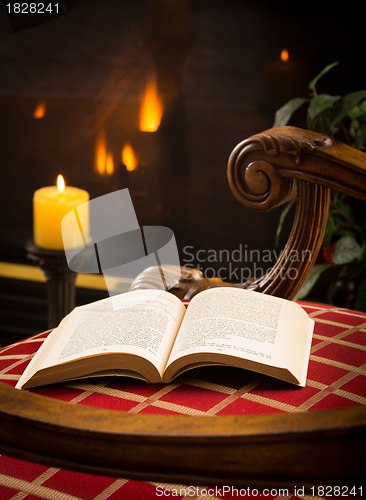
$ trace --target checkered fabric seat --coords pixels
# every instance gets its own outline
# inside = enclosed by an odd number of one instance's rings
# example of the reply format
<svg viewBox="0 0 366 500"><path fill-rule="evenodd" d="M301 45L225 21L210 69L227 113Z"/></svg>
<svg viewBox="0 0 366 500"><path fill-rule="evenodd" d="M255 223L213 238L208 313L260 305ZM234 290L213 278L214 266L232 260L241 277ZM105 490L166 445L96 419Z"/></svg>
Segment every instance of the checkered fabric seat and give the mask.
<svg viewBox="0 0 366 500"><path fill-rule="evenodd" d="M83 405L112 409L133 414L164 414L192 416L209 416L306 412L366 404L366 314L324 305L300 303L315 322L315 326L306 388L300 388L260 375L239 369L216 367L197 369L184 374L170 384L149 385L139 381L123 378L88 379L34 389L38 394L67 402L71 405ZM1 455L0 460L0 499L30 499L38 498L55 499L117 499L130 500L165 498L222 498L227 499L252 495L259 496L259 490L233 488L229 485L224 487L166 484L90 475L27 462ZM14 386L34 354L49 333L45 332L4 348L0 352L0 382ZM297 488L262 490L266 498L304 498L299 484ZM339 490L314 488L314 496L339 496ZM346 490L356 499L366 493L359 488ZM362 458L360 449L360 456L351 457L355 462Z"/></svg>

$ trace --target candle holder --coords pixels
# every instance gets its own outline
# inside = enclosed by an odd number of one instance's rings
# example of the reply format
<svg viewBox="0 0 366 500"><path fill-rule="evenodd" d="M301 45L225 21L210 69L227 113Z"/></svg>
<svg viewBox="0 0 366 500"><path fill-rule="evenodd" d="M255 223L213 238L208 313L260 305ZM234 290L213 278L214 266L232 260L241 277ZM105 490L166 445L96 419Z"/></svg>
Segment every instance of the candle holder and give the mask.
<svg viewBox="0 0 366 500"><path fill-rule="evenodd" d="M75 282L77 273L69 269L64 251L48 249L40 247L31 242L27 242L26 247L27 253L27 257L37 263L45 276L47 287L48 313L48 328L53 328L57 326L63 317L71 311L75 306Z"/></svg>

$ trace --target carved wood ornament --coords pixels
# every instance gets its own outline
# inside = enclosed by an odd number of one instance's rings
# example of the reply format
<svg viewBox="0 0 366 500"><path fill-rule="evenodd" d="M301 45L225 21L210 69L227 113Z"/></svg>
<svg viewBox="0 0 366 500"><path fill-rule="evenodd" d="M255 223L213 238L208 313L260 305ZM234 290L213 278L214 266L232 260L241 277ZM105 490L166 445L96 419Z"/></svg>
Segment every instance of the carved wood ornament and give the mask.
<svg viewBox="0 0 366 500"><path fill-rule="evenodd" d="M290 299L294 298L306 280L320 250L327 222L331 188L347 195L366 201L366 184L364 178L366 171L365 154L345 145L334 141L325 135L293 127L279 127L262 132L239 143L232 152L228 161L228 181L235 197L250 210L268 211L296 197L296 209L292 228L287 242L278 260L268 273L258 278L252 278L243 283L237 284L226 283L218 278L205 279L200 271L169 267L164 269L171 292L182 298L188 299L205 288L221 286L232 286L251 289L264 293ZM131 290L143 287L152 287L156 273L161 273L155 268L149 268L140 275L131 286Z"/></svg>

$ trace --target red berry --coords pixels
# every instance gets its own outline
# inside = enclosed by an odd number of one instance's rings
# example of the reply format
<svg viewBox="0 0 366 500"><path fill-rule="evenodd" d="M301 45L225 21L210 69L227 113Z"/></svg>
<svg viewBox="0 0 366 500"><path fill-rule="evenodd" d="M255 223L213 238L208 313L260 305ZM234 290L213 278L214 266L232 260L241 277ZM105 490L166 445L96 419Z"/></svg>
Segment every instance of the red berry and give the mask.
<svg viewBox="0 0 366 500"><path fill-rule="evenodd" d="M332 254L334 253L336 242L332 242L331 244L321 249L321 255L323 259L326 263L332 263Z"/></svg>

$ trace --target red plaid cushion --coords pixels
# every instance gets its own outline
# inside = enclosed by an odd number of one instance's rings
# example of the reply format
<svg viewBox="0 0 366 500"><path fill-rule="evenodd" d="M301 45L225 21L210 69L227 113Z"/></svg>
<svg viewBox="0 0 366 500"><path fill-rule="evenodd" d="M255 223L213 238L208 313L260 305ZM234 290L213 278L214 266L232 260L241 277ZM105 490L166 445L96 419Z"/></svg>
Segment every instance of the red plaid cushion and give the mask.
<svg viewBox="0 0 366 500"><path fill-rule="evenodd" d="M155 413L211 416L215 415L299 412L366 404L366 314L328 306L303 303L303 307L315 322L315 326L306 387L300 388L257 374L238 369L218 367L203 368L188 372L168 385L150 385L136 380L117 378L104 378L100 380L86 380L35 389L37 393L72 403L107 408L134 413ZM24 499L42 498L89 499L93 498L114 499L145 499L171 496L175 498L234 498L237 493L229 489L201 489L191 486L165 485L94 476L31 464L0 456L0 499L14 498L15 492L21 492ZM0 381L14 386L32 357L49 333L45 332L2 349L0 353ZM295 491L288 491L288 496L295 495Z"/></svg>

